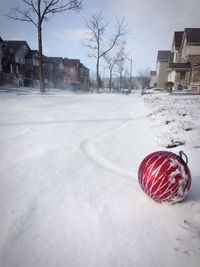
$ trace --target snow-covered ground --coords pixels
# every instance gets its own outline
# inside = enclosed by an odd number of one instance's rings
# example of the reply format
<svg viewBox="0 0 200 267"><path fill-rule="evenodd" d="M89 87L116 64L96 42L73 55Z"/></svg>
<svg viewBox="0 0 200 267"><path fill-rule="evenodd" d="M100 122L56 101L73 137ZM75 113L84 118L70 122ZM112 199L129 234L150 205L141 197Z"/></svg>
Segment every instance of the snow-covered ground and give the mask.
<svg viewBox="0 0 200 267"><path fill-rule="evenodd" d="M1 90L0 97L0 267L7 267L118 267L170 267L199 267L200 257L200 170L199 166L200 150L200 96L150 95L142 97L139 92L131 95L99 94L75 94L54 90L45 95L34 92L18 91L13 90L11 93ZM158 204L144 195L137 181L137 171L140 163L146 155L157 150L168 150L176 153L180 150L184 150L188 157L192 176L192 184L190 192L185 200L174 205Z"/></svg>

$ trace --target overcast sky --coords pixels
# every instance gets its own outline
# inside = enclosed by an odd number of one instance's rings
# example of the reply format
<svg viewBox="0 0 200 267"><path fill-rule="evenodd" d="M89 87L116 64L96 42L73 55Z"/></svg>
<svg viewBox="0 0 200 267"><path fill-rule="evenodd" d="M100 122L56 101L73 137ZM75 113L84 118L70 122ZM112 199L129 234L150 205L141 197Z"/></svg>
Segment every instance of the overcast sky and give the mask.
<svg viewBox="0 0 200 267"><path fill-rule="evenodd" d="M67 12L61 15L56 15L43 25L43 53L47 56L58 56L72 58L79 58L84 65L91 69L91 71L95 69L95 59L88 58L88 49L84 45L84 40L86 36L87 29L84 23L85 18L89 18L93 14L102 10L102 14L104 15L105 21L109 21L109 27L110 35L115 23L115 18L120 18L124 17L127 25L127 29L129 33L127 37L127 50L129 53L129 58L133 58L133 74L137 75L138 71L146 69L155 70L157 53L158 50L170 50L174 31L180 31L185 28L194 27L200 27L200 0L140 0L136 1L132 0L83 0L83 8L79 13L73 12ZM31 49L37 49L37 32L35 27L31 23L15 22L11 21L4 17L3 13L13 6L17 6L22 0L0 0L1 13L0 20L0 36L5 40L26 40ZM101 65L101 71L106 65L102 60ZM130 63L127 60L127 68Z"/></svg>

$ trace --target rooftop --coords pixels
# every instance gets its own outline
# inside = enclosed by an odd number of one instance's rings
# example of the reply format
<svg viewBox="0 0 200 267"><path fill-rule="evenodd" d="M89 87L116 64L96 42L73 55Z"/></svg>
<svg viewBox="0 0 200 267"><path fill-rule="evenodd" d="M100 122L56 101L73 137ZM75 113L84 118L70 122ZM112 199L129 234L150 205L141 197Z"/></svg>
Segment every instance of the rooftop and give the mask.
<svg viewBox="0 0 200 267"><path fill-rule="evenodd" d="M169 63L169 68L172 69L190 69L191 67L191 63Z"/></svg>
<svg viewBox="0 0 200 267"><path fill-rule="evenodd" d="M170 50L159 50L158 53L157 57L157 61L164 62L168 62L170 55L171 51L170 53Z"/></svg>
<svg viewBox="0 0 200 267"><path fill-rule="evenodd" d="M185 32L181 31L178 31L174 32L174 37L175 49L179 50L181 46L181 45L183 34Z"/></svg>
<svg viewBox="0 0 200 267"><path fill-rule="evenodd" d="M72 67L76 67L80 64L80 60L78 59L74 59L64 58L64 65L67 66Z"/></svg>
<svg viewBox="0 0 200 267"><path fill-rule="evenodd" d="M150 71L150 76L155 76L156 75L156 71Z"/></svg>
<svg viewBox="0 0 200 267"><path fill-rule="evenodd" d="M192 44L200 44L200 28L185 28L184 33L185 31L185 35L187 42L187 43Z"/></svg>
<svg viewBox="0 0 200 267"><path fill-rule="evenodd" d="M16 54L22 47L22 46L26 45L29 49L30 51L30 48L27 43L26 41L11 41L7 40L3 42L5 43L4 44L7 50L8 48L9 52L9 53Z"/></svg>

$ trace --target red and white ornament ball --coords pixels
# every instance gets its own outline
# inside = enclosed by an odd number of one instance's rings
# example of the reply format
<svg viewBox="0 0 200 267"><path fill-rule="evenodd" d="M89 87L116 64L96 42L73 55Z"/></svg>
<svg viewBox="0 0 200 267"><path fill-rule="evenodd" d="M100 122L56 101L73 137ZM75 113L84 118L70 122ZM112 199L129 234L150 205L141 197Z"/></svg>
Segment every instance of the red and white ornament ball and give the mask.
<svg viewBox="0 0 200 267"><path fill-rule="evenodd" d="M149 154L142 162L139 167L138 176L138 180L140 185L142 189L149 197L158 202L173 203L179 202L185 198L190 188L191 184L191 176L190 171L187 165L187 157L181 150L178 156L172 152L164 151L160 151ZM183 156L186 158L184 162Z"/></svg>

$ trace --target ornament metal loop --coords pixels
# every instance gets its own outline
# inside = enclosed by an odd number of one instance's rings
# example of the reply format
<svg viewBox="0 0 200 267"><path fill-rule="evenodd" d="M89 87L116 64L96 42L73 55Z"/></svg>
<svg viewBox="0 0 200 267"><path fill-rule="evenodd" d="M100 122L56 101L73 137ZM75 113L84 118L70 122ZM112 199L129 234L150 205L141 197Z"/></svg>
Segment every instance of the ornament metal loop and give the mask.
<svg viewBox="0 0 200 267"><path fill-rule="evenodd" d="M183 164L187 165L188 161L188 157L186 155L183 151L180 151L179 154L181 161ZM184 155L185 161L183 158Z"/></svg>

